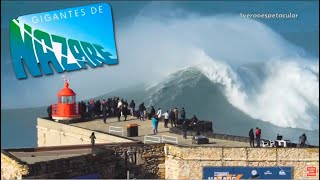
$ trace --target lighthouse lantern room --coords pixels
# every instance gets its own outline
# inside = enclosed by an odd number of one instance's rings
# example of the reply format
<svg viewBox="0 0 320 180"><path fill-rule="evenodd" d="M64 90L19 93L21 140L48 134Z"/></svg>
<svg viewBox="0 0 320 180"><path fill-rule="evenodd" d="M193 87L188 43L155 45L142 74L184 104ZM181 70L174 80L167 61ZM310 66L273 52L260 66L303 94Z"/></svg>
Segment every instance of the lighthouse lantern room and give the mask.
<svg viewBox="0 0 320 180"><path fill-rule="evenodd" d="M52 105L52 119L59 120L69 120L78 119L81 117L79 113L79 107L77 106L76 99L76 94L73 90L69 88L69 81L67 80L65 80L64 86L63 90L62 88L58 94L57 93L58 99L58 104L56 104Z"/></svg>

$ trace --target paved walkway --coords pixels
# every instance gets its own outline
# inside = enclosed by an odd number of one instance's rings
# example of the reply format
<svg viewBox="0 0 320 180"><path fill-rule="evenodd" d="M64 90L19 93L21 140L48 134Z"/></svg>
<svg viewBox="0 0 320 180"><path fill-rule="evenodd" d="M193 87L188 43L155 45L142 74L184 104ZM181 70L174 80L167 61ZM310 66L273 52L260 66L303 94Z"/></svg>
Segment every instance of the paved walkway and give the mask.
<svg viewBox="0 0 320 180"><path fill-rule="evenodd" d="M27 162L28 164L32 164L37 162L54 160L59 159L66 158L70 157L84 155L93 153L91 148L87 148L85 149L65 150L61 150L45 151L33 152L35 151L29 152L9 152L13 155L17 157L23 161Z"/></svg>
<svg viewBox="0 0 320 180"><path fill-rule="evenodd" d="M127 138L127 124L138 124L139 126L138 133L138 137L128 137L130 138L142 141L143 142L146 135L149 136L146 138L151 140L156 141L160 140L162 143L162 137L165 140L169 140L173 142L177 140L179 145L206 146L240 147L249 147L248 143L232 141L217 139L209 138L209 144L200 145L192 144L192 136L188 136L186 140L181 135L169 133L169 128L164 128L164 123L159 121L158 130L159 133L157 135L153 135L153 132L151 120L140 121L140 120L134 117L128 116L127 121L123 121L125 117L121 117L121 121L118 122L117 118L111 118L107 119L107 123L104 123L102 119L98 119L86 122L74 123L71 125L88 129L95 131L105 132L109 133L110 126L117 127L121 128L110 128L112 129L116 129L120 130L123 129L123 136ZM112 134L116 134L122 136L122 133L110 132ZM170 122L169 125L170 128Z"/></svg>

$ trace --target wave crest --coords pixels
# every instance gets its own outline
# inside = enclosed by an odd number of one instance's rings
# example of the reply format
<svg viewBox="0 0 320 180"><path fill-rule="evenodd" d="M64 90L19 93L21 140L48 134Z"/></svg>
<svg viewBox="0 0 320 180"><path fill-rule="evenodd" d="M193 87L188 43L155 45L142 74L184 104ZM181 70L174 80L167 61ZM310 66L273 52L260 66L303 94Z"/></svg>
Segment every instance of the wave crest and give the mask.
<svg viewBox="0 0 320 180"><path fill-rule="evenodd" d="M194 87L201 74L208 78L214 85L218 85L222 87L222 92L227 98L230 104L242 111L253 118L268 122L281 127L299 128L311 130L319 129L319 93L319 77L316 68L320 63L301 59L274 59L254 66L250 65L245 65L234 67L224 61L212 59L202 51L198 49L198 54L196 57L197 64L170 76L166 80L152 87L158 87L150 97L154 102L163 94L163 89L172 85L177 86L181 90L184 86L192 84ZM251 81L257 77L264 77L257 82ZM239 73L238 69L248 72L244 74ZM171 98L179 94L179 90L175 94L171 94ZM196 69L200 74L195 71Z"/></svg>

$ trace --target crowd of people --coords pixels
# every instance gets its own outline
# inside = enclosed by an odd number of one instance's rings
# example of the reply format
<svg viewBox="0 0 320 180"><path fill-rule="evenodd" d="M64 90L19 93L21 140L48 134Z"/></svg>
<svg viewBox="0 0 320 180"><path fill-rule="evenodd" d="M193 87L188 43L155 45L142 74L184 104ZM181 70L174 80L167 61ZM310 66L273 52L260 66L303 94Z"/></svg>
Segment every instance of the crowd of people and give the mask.
<svg viewBox="0 0 320 180"><path fill-rule="evenodd" d="M253 129L254 128L250 129L249 134L249 139L250 147L255 147L260 147L261 135L261 129L258 127L256 127L255 133ZM307 137L305 133L303 133L299 138L299 143L300 147L306 147L307 139ZM281 137L278 133L277 138L277 140L282 140L282 135ZM256 146L255 145L254 139L255 141L256 139Z"/></svg>
<svg viewBox="0 0 320 180"><path fill-rule="evenodd" d="M256 138L256 147L260 147L261 133L261 129L258 127L256 127L256 129L255 134L253 129L254 128L250 129L249 133L249 137L250 147L255 147L254 142L255 136Z"/></svg>
<svg viewBox="0 0 320 180"><path fill-rule="evenodd" d="M122 98L118 97L114 97L100 100L96 100L92 99L86 103L82 101L78 103L78 110L81 116L81 120L92 120L96 118L102 118L105 124L107 121L107 117L117 117L119 122L123 116L125 122L128 116L136 117L142 121L148 120L152 120L153 129L153 133L156 134L158 133L158 125L159 121L164 121L164 127L169 129L168 124L170 123L171 127L176 127L181 124L184 134L183 138L186 138L186 133L189 125L194 125L199 121L195 114L190 120L186 118L186 112L183 106L179 111L177 107L164 111L159 107L156 111L153 105L148 112L143 101L136 109L136 102L132 99L130 103ZM47 110L49 118L51 118L52 112L52 108L50 105Z"/></svg>
<svg viewBox="0 0 320 180"><path fill-rule="evenodd" d="M153 105L148 112L143 101L136 109L136 102L132 99L130 103L122 98L116 97L111 98L98 100L91 99L86 103L82 101L78 103L78 110L81 116L81 120L92 120L96 118L102 118L105 124L107 121L107 117L117 117L119 122L123 116L126 122L128 115L140 119L140 121L151 120L153 129L153 134L158 134L158 126L159 122L163 120L164 124L164 128L169 128L168 125L170 122L171 127L176 127L180 125L183 132L183 137L187 139L187 131L189 126L197 123L198 119L195 114L191 119L186 119L186 112L183 106L180 111L177 107L164 111L160 108L156 110ZM261 135L261 129L256 126L255 133L252 127L249 132L249 137L250 147L260 147ZM300 147L306 147L307 138L305 134L300 135ZM52 106L47 107L48 116L51 120L52 117Z"/></svg>

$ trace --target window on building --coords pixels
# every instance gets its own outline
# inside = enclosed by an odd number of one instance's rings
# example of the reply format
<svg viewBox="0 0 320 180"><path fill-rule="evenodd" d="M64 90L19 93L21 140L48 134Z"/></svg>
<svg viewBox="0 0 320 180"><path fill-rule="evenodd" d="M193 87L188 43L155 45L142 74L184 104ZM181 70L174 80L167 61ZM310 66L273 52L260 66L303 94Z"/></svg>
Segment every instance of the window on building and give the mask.
<svg viewBox="0 0 320 180"><path fill-rule="evenodd" d="M75 96L61 96L61 98L60 103L65 104L71 104L75 103Z"/></svg>

